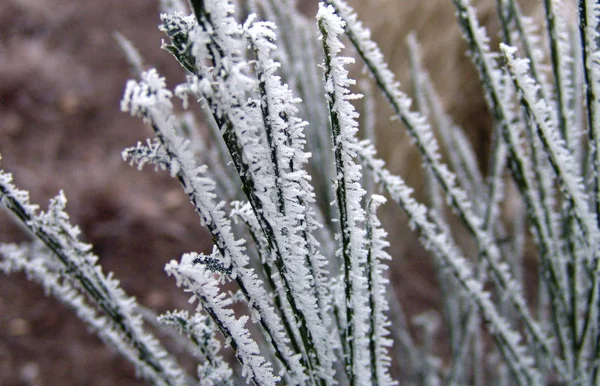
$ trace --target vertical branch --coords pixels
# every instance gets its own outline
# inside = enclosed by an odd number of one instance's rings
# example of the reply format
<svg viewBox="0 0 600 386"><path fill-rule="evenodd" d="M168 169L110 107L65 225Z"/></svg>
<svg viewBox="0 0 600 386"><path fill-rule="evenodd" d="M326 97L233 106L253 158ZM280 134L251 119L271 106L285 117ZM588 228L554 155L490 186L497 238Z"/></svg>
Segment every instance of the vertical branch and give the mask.
<svg viewBox="0 0 600 386"><path fill-rule="evenodd" d="M585 97L586 101L590 159L593 179L593 200L598 227L600 228L600 73L599 69L600 65L600 57L599 53L600 43L600 33L598 30L600 26L600 6L597 1L585 0L579 0L579 23L581 44L582 58L584 69Z"/></svg>
<svg viewBox="0 0 600 386"><path fill-rule="evenodd" d="M573 109L569 107L574 95L574 86L571 81L571 73L570 66L573 60L568 48L570 44L564 16L564 12L562 0L544 0L544 5L548 38L550 46L550 53L551 67L554 79L556 102L557 127L568 147L571 148L572 136L579 135L574 125L574 118Z"/></svg>
<svg viewBox="0 0 600 386"><path fill-rule="evenodd" d="M348 343L349 349L346 359L350 385L362 385L369 382L369 364L366 347L368 326L366 320L368 309L366 305L364 268L367 252L365 248L365 231L359 226L365 219L364 211L361 206L361 200L365 193L360 185L361 169L354 161L357 149L356 142L356 134L358 130L357 113L349 100L359 98L348 89L355 82L348 78L348 72L343 66L352 62L351 58L337 56L343 47L338 37L343 31L344 22L336 15L332 7L320 4L317 19L325 55L324 69L325 77L325 87L333 137L336 172L336 198L339 214L340 231L339 238L341 245L339 254L343 261L343 273L345 289L346 315L346 330L344 336Z"/></svg>
<svg viewBox="0 0 600 386"><path fill-rule="evenodd" d="M371 361L371 381L373 385L395 385L389 373L391 360L388 354L388 349L391 345L392 341L388 338L390 323L386 315L389 309L386 297L386 287L389 282L384 276L384 271L388 268L383 264L383 260L391 260L391 256L383 249L390 246L386 239L387 234L381 227L381 223L376 215L377 207L385 203L385 197L377 195L373 195L367 204L366 238L368 251L366 264L369 305L371 311L369 335L369 349Z"/></svg>

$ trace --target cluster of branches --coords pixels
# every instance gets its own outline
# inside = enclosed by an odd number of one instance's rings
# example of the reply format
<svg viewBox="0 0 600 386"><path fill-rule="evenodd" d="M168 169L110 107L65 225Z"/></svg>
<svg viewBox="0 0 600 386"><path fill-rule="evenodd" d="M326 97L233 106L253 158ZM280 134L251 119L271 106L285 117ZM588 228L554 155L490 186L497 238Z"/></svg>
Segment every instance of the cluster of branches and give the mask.
<svg viewBox="0 0 600 386"><path fill-rule="evenodd" d="M414 103L403 92L369 34L345 0L321 1L315 23L297 11L293 0L257 0L235 3L229 0L164 0L161 29L170 40L163 45L186 70L187 80L170 91L156 69L145 70L142 57L125 37L116 36L138 80L129 80L121 105L122 110L143 118L153 128L154 138L123 151L123 159L140 168L150 163L178 180L214 242L212 254L188 253L164 268L198 305L194 315L177 310L159 317L161 329L173 329L185 337L182 344L199 358L197 380L187 374L142 324L152 314L124 294L117 281L103 273L90 246L79 241L79 231L69 221L62 193L52 201L46 213L29 203L28 194L14 186L9 173L0 171L0 201L37 240L27 245L0 245L0 271L23 271L75 310L91 328L135 365L141 376L156 384L234 385L238 376L257 385L395 384L390 369L395 365L403 384L482 384L493 379L499 384L541 385L550 382L586 385L600 383L600 314L598 249L600 218L600 157L598 153L600 62L598 58L600 8L591 1L580 0L578 28L567 25L559 1L545 1L548 50L543 49L540 37L514 0L497 0L503 42L498 53L491 50L489 40L468 0L454 0L458 19L482 83L494 124L490 169L485 179L476 165L474 153L462 129L452 122L420 61L420 47L414 35L409 38ZM386 276L389 243L375 211L387 198L401 208L435 260L444 303L442 318L425 314L413 319L425 334L419 343L413 338ZM356 60L346 53L354 53L408 131L422 157L431 199L429 207L417 201L401 177L392 174L375 152L373 129L373 95L365 88L365 118L361 120L352 102L363 96L353 93L348 67ZM531 234L539 262L538 302L534 307L525 300L523 265L526 237ZM524 210L506 225L498 206L509 183L517 186ZM467 256L454 238L444 200L477 246L477 256ZM452 356L437 358L432 342L442 325ZM219 332L241 366L233 367L221 357ZM205 136L190 111L201 109L209 133ZM181 99L185 112L174 109L174 96ZM237 292L225 291L224 284L234 285ZM249 320L258 327L251 333Z"/></svg>

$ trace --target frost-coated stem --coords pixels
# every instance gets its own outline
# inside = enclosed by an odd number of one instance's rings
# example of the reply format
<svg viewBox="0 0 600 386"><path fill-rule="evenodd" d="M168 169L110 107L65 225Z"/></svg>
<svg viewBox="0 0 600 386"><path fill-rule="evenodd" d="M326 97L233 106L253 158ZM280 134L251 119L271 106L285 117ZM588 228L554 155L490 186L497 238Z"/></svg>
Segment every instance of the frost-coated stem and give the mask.
<svg viewBox="0 0 600 386"><path fill-rule="evenodd" d="M198 374L202 384L224 386L234 386L233 372L228 363L219 353L221 346L221 342L215 337L216 329L214 323L211 318L200 313L196 313L190 317L187 311L174 311L161 315L158 319L161 325L165 325L175 329L180 334L185 336L193 343L200 354L202 363L198 367Z"/></svg>
<svg viewBox="0 0 600 386"><path fill-rule="evenodd" d="M284 193L283 202L297 201L293 196L304 195L307 204L313 193L309 185L302 186L304 178L302 171L292 172L280 182L274 178L274 166L270 161L270 150L266 143L261 116L260 102L256 100L247 101L248 95L252 93L256 81L245 74L248 64L240 58L240 38L243 33L252 33L252 19L248 20L243 27L238 26L231 16L232 11L226 1L211 0L194 5L197 26L186 24L182 19L172 18L166 28L173 41L171 50L182 64L193 73L192 86L198 96L206 100L220 129L234 164L242 181L242 188L250 203L265 236L286 290L286 296L295 316L307 354L306 363L310 369L308 376L322 378L319 382L330 383L333 377L330 350L330 337L327 333L327 319L320 315L316 304L308 294L313 290L309 270L305 263L307 254L298 233L313 231L316 224L308 218L303 223L294 217L301 208L282 215L277 212L277 202L282 202L271 191L275 183L299 183L303 188ZM311 247L311 263L318 279L323 273L324 263L318 256L318 250ZM294 148L292 156L296 167L306 161L298 162L307 155ZM181 34L197 43L191 53L187 45L181 43ZM294 132L303 126L296 123L289 126L290 138L300 138ZM278 103L290 106L295 99L277 95L276 99L283 98ZM287 106L283 110L292 124L294 119ZM296 146L302 146L304 142L294 141ZM291 221L285 220L287 215L295 218Z"/></svg>
<svg viewBox="0 0 600 386"><path fill-rule="evenodd" d="M250 234L255 244L264 273L265 278L269 284L270 288L275 292L273 299L275 308L281 312L282 320L288 336L290 338L292 347L295 352L302 352L301 340L299 332L294 321L294 316L291 308L287 302L286 294L278 272L272 261L269 257L268 243L263 234L256 218L249 203L242 204L236 201L232 203L233 208L231 215L235 218L239 218L245 223Z"/></svg>
<svg viewBox="0 0 600 386"><path fill-rule="evenodd" d="M473 50L473 56L481 77L487 88L488 101L497 121L503 128L504 139L509 143L510 164L518 187L525 200L529 216L532 220L541 257L541 279L546 282L552 298L562 300L551 302L552 311L551 315L553 325L558 337L560 351L568 355L569 347L566 324L561 320L570 312L568 276L561 257L558 223L559 216L555 210L554 185L552 178L552 171L548 168L542 143L534 129L531 120L522 113L528 141L523 145L519 139L519 132L514 125L508 124L507 107L511 105L513 98L504 100L492 75L496 69L488 46L478 32L478 26L472 13L464 11L459 18L466 37ZM531 76L542 85L538 90L540 98L548 100L546 95L551 95L551 89L543 72L539 70L543 61L543 53L534 46L540 42L529 19L522 17L515 1L499 5L505 41L510 42L514 39L508 26L511 18L516 24L518 37L513 40L519 42L530 61ZM530 158L523 154L522 146L529 147ZM556 113L550 118L555 120ZM567 361L568 366L572 361Z"/></svg>
<svg viewBox="0 0 600 386"><path fill-rule="evenodd" d="M483 284L477 280L469 263L462 257L462 253L453 242L452 237L437 226L430 218L427 208L412 197L412 191L400 177L391 174L384 166L384 162L375 157L375 148L364 142L359 150L359 155L362 161L373 173L376 180L409 217L409 223L413 229L417 230L423 239L424 245L456 279L463 291L466 298L471 300L480 309L481 315L504 357L513 374L520 384L524 385L541 384L541 377L537 370L533 367L534 361L521 343L522 337L517 331L513 330L500 314L490 298L490 294L483 289Z"/></svg>
<svg viewBox="0 0 600 386"><path fill-rule="evenodd" d="M449 155L450 163L456 172L461 184L467 191L471 192L471 196L474 200L480 194L479 190L483 189L483 184L476 186L472 176L465 167L465 158L470 155L469 151L461 151L456 149L453 131L459 131L451 122L450 118L444 112L439 99L430 81L428 73L423 69L421 61L420 47L413 33L407 39L411 68L411 79L416 111L435 122L436 128ZM459 315L464 311L456 292L451 289L456 285L454 279L444 273L442 267L436 265L436 274L441 290L451 349L453 350L451 373L459 369L459 364L463 363L457 351L465 352L469 344L460 344L466 337L461 330L466 329L468 324L462 323ZM446 213L444 197L437 181L430 168L426 168L427 184L429 192L431 217L439 227L447 232L451 229ZM476 169L477 162L473 159L470 167Z"/></svg>
<svg viewBox="0 0 600 386"><path fill-rule="evenodd" d="M533 80L526 75L528 68L527 60L514 59L514 49L506 46L501 46L506 58L517 88L519 89L521 97L521 103L532 117L553 168L558 177L565 199L565 207L570 221L566 224L568 237L567 242L573 258L568 263L568 276L571 290L570 306L570 330L572 350L572 367L577 371L576 378L584 377L584 371L581 367L584 345L579 345L587 339L580 337L580 326L581 322L579 305L579 295L581 291L580 277L579 273L583 263L582 259L594 260L598 258L596 247L599 239L597 225L588 207L588 201L583 182L583 178L579 175L575 158L549 119L550 113L544 99L536 99L536 92L539 87ZM582 235L572 234L571 230L574 224L572 218L581 230ZM588 250L587 254L582 250Z"/></svg>
<svg viewBox="0 0 600 386"><path fill-rule="evenodd" d="M338 237L340 244L339 256L343 259L343 270L346 311L346 329L344 335L348 343L349 351L346 356L349 381L351 385L363 385L368 383L370 371L368 356L367 337L368 328L367 317L368 312L364 268L367 252L365 248L365 231L360 227L365 218L365 214L360 202L365 193L360 184L362 176L360 166L355 163L356 151L356 134L358 130L358 115L350 101L358 97L348 89L355 82L350 80L344 65L354 62L351 58L338 56L343 47L338 36L344 32L344 23L335 13L333 7L320 4L317 16L317 21L321 35L325 57L324 67L325 87L333 137L336 172L336 200L339 213L340 233Z"/></svg>
<svg viewBox="0 0 600 386"><path fill-rule="evenodd" d="M545 60L544 51L538 47L541 43L541 38L537 32L531 18L523 16L519 4L514 0L497 0L498 10L503 33L503 40L507 45L514 46L519 46L523 51L524 56L530 60L530 65L531 75L541 86L540 91L541 97L547 100L551 100L552 89L545 74L543 64Z"/></svg>
<svg viewBox="0 0 600 386"><path fill-rule="evenodd" d="M173 275L177 281L177 285L185 287L187 292L191 292L193 295L190 301L199 300L198 311L203 310L209 315L235 351L235 356L242 365L242 375L253 382L256 386L269 385L274 386L280 378L273 375L272 365L266 361L260 354L259 348L255 341L251 339L250 333L245 326L248 320L248 316L242 316L237 320L233 311L230 307L232 298L226 296L218 287L218 282L214 277L215 273L204 265L195 263L198 258L198 254L186 254L181 257L181 262L172 261L166 265L165 270L169 275Z"/></svg>
<svg viewBox="0 0 600 386"><path fill-rule="evenodd" d="M600 112L600 57L598 53L599 45L598 41L600 36L598 29L600 26L600 5L597 1L589 0L579 0L579 24L580 32L584 80L585 84L588 128L589 144L588 146L590 155L593 180L593 200L598 227L600 228Z"/></svg>
<svg viewBox="0 0 600 386"><path fill-rule="evenodd" d="M168 164L171 174L178 179L200 217L202 225L206 226L213 236L214 241L220 253L220 259L225 270L231 270L231 276L237 282L252 308L260 315L259 322L271 339L279 359L290 372L291 376L298 377L298 382L302 383L304 371L298 357L293 355L288 346L289 341L285 335L278 314L273 311L266 292L253 270L247 267L248 261L242 241L236 239L232 232L231 221L226 216L223 210L224 202L215 203L215 182L205 176L205 168L197 166L185 140L177 136L173 128L172 105L170 99L172 95L166 88L164 78L159 77L154 69L142 75L142 82L138 83L134 81L129 81L122 103L122 109L136 115L142 115L149 120L165 152L165 160Z"/></svg>
<svg viewBox="0 0 600 386"><path fill-rule="evenodd" d="M389 281L383 276L387 266L383 264L383 260L391 260L391 256L383 249L390 246L386 239L387 233L381 227L381 223L376 215L377 207L385 203L385 197L377 195L373 195L367 204L367 219L366 223L367 235L367 276L369 299L369 306L371 310L369 336L369 348L371 364L371 381L373 385L391 385L396 384L391 378L389 372L391 360L388 354L388 348L392 345L389 329L391 325L386 314L389 310L386 294L387 285Z"/></svg>
<svg viewBox="0 0 600 386"><path fill-rule="evenodd" d="M363 28L352 8L342 0L326 0L326 3L331 4L345 22L345 31L396 114L407 127L426 163L433 171L453 208L457 211L458 215L475 239L494 276L495 283L510 301L524 322L527 329L548 358L555 359L548 338L539 324L533 318L525 301L520 285L514 281L507 265L500 261L500 251L489 235L481 228L482 219L473 212L472 205L465 192L456 185L455 176L441 161L437 143L429 125L421 115L410 111L410 101L406 95L400 91L392 73L388 68L378 47L370 38L370 32ZM461 23L475 23L474 11L467 2L455 0L455 4L458 8ZM563 368L559 360L552 360L558 373L565 373L557 370ZM480 39L483 32L477 25L477 38ZM507 126L509 121L498 120ZM503 117L510 117L509 113Z"/></svg>
<svg viewBox="0 0 600 386"><path fill-rule="evenodd" d="M481 219L472 212L472 204L468 199L465 191L457 186L456 177L441 160L438 143L429 124L421 114L410 111L411 100L399 89L399 85L395 80L394 76L384 61L383 56L378 47L370 38L370 31L362 27L361 23L357 21L357 16L352 9L342 0L328 0L324 2L332 5L339 16L346 22L345 31L372 76L391 106L396 116L403 122L414 141L426 165L431 168L433 173L451 204L470 232L475 235L483 236L479 231ZM489 241L476 238L481 249L496 248Z"/></svg>
<svg viewBox="0 0 600 386"><path fill-rule="evenodd" d="M573 110L569 106L574 95L570 66L573 60L569 51L570 44L564 16L564 12L562 0L544 0L545 17L550 51L551 66L555 85L557 127L563 139L565 140L567 147L571 148L572 137L579 135L577 129L574 125L574 115Z"/></svg>
<svg viewBox="0 0 600 386"><path fill-rule="evenodd" d="M484 30L479 26L473 9L468 1L454 0L460 25L471 49L472 55L485 89L489 105L493 115L497 122L503 126L503 134L506 141L509 145L510 165L517 184L525 200L528 210L528 215L533 222L544 269L549 273L549 282L554 298L560 306L563 312L567 312L569 303L565 295L568 293L565 281L565 273L552 261L558 252L555 238L550 237L552 224L546 220L552 213L545 213L540 204L540 200L534 183L528 158L524 155L518 129L514 125L512 121L513 114L509 110L510 105L501 98L500 74L493 55L490 51L487 37ZM552 353L548 345L541 345L547 357L551 358L556 372L561 375L566 373L561 370L562 364ZM562 325L560 321L555 323L560 344L565 348ZM560 317L559 313L553 313L554 318Z"/></svg>
<svg viewBox="0 0 600 386"><path fill-rule="evenodd" d="M422 67L421 48L415 34L410 34L407 39L411 69L411 79L416 110L433 123L448 154L450 165L455 172L462 188L469 193L469 197L475 202L480 202L479 198L483 196L484 185L475 154L462 129L454 124L444 110L441 100L432 83L428 72Z"/></svg>
<svg viewBox="0 0 600 386"><path fill-rule="evenodd" d="M111 339L116 342L122 353L136 353L129 360L138 365L143 376L147 379L162 385L181 385L186 383L184 372L173 358L171 358L154 337L143 329L140 316L134 311L136 303L133 298L127 297L116 281L109 276L105 276L96 264L98 257L91 252L91 246L78 240L79 229L69 223L69 215L65 212L66 198L62 192L51 201L48 212L37 214L38 206L29 203L28 193L17 188L12 183L12 176L0 170L0 203L14 215L33 236L43 242L62 264L67 275L105 313L114 331Z"/></svg>
<svg viewBox="0 0 600 386"><path fill-rule="evenodd" d="M544 100L536 97L539 86L527 73L529 67L526 59L515 59L514 54L516 49L505 45L501 46L516 86L521 95L521 103L528 111L535 122L540 138L554 170L560 182L565 198L573 209L573 215L583 234L583 238L589 247L594 247L599 239L598 228L592 217L588 203L588 199L583 183L583 179L578 170L576 160L550 119L550 108Z"/></svg>
<svg viewBox="0 0 600 386"><path fill-rule="evenodd" d="M597 256L596 248L598 240L596 223L588 207L588 202L582 178L577 172L576 161L557 131L548 118L548 108L544 100L536 100L535 95L538 85L525 74L528 68L526 60L514 59L514 49L507 46L501 46L522 99L521 103L528 111L534 120L540 137L561 185L565 199L565 208L568 209L581 230L586 249L590 248L587 259L596 260ZM581 367L582 346L578 347L580 340L580 323L578 301L581 286L578 272L582 266L582 259L577 257L581 254L581 245L577 247L571 244L571 240L568 240L569 246L573 251L574 260L569 263L569 275L571 283L571 337L574 355L573 366L578 372L582 373Z"/></svg>
<svg viewBox="0 0 600 386"><path fill-rule="evenodd" d="M271 163L261 120L260 102L256 100L246 101L257 81L245 74L248 64L240 58L240 36L251 26L252 20L247 21L243 28L238 26L231 16L232 10L226 1L211 0L194 4L195 20L193 24L176 16L166 20L165 27L173 43L169 48L183 65L194 75L190 82L197 95L206 100L220 129L234 164L242 181L242 188L250 203L265 236L286 290L286 296L296 318L307 354L306 362L310 369L308 376L322 378L319 382L330 383L333 376L326 318L321 319L314 301L307 295L314 287L310 282L309 270L305 265L305 249L297 235L300 230L297 220L287 221L277 211L277 197L270 192L276 183L289 183L285 181L276 181L273 174L274 167ZM314 266L317 276L322 273L324 264L312 250ZM302 224L307 231L312 231L314 224L309 219ZM296 189L297 194L306 194L309 198L313 190ZM190 50L184 39L193 40L195 49ZM288 178L301 180L299 173L291 173ZM284 200L294 201L289 194L284 193ZM291 100L282 98L289 106ZM297 140L299 147L304 143ZM294 217L295 211L288 214ZM290 128L290 136L294 130ZM297 157L298 151L292 156Z"/></svg>
<svg viewBox="0 0 600 386"><path fill-rule="evenodd" d="M530 19L523 16L516 0L498 0L498 5L501 23L503 30L503 39L506 44L521 47L526 58L530 59L530 74L541 86L538 90L540 98L550 101L549 97L553 95L552 90L541 64L545 60L543 51L539 47L541 40ZM543 242L549 245L547 241L556 240L558 235L558 214L553 210L556 204L553 181L545 161L541 142L537 137L528 118L522 115L522 121L527 131L528 139L527 145L531 154L531 170L535 182L537 186L542 214L545 218L540 220L546 227L545 234L541 235L542 230L538 231L538 243ZM540 248L542 259L542 267L550 272L551 276L548 287L553 294L563 293L557 288L556 281L557 273L563 271L557 259L558 254L557 245L553 245L553 251L545 247ZM562 311L552 301L553 317ZM555 323L556 329L561 330L561 323ZM548 275L542 274L542 280L546 280ZM562 337L560 346L565 347ZM510 154L519 153L518 149ZM532 199L526 197L526 203ZM556 119L556 114L553 114L552 119ZM510 155L515 163L514 155ZM521 115L526 114L523 110ZM565 272L562 276L566 276Z"/></svg>
<svg viewBox="0 0 600 386"><path fill-rule="evenodd" d="M310 156L303 148L306 142L303 131L306 123L294 115L298 112L295 105L301 101L294 98L290 89L282 84L279 77L274 74L280 64L269 57L276 48L274 43L276 36L274 32L275 26L269 23L255 23L247 30L257 58L256 69L259 85L259 89L263 119L275 172L275 181L278 192L278 214L283 218L282 223L297 227L283 227L282 230L287 230L290 242L300 243L302 254L308 271L307 281L310 287L306 289L317 302L317 311L322 322L327 327L330 323L328 312L329 296L326 286L326 259L319 251L319 244L311 233L322 226L316 220L315 198L309 176L303 168ZM295 242L293 236L299 237ZM327 346L326 351L331 350Z"/></svg>
<svg viewBox="0 0 600 386"><path fill-rule="evenodd" d="M97 334L104 343L118 351L125 359L129 360L146 379L158 385L166 384L160 379L151 375L153 370L149 368L147 358L141 354L135 346L130 344L125 334L116 327L115 321L108 315L98 315L98 309L89 303L90 297L77 285L73 279L65 276L60 269L53 267L54 263L58 263L56 256L40 243L33 242L28 245L0 244L0 271L7 274L22 271L27 275L28 279L37 282L43 286L46 293L54 296L68 307L72 309L91 331ZM197 380L181 378L178 384L188 384ZM138 323L142 322L139 314L132 319ZM162 354L155 350L155 354Z"/></svg>
<svg viewBox="0 0 600 386"><path fill-rule="evenodd" d="M480 321L475 308L471 305L467 305L461 323L457 329L460 332L454 332L460 339L453 348L452 360L452 366L444 383L451 385L455 385L460 374L460 367L463 363L463 358L467 353L470 341L472 342L473 350L473 360L475 364L474 370L477 374L477 362L482 359L481 352L481 342L479 342L481 335ZM496 222L498 210L498 205L502 195L502 172L506 163L506 145L501 136L500 127L496 127L492 139L492 152L490 164L490 174L488 177L488 197L483 210L484 216L483 230L493 235L494 228L492 224ZM482 282L486 281L486 270L487 264L480 253L476 266L477 272L477 279ZM475 380L482 381L479 375Z"/></svg>

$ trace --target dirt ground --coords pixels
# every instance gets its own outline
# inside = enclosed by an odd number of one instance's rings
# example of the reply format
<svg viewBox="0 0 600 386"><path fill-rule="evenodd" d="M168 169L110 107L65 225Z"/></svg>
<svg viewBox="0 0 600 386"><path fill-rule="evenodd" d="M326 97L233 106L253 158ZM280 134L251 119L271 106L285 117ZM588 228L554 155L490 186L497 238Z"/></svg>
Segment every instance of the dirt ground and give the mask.
<svg viewBox="0 0 600 386"><path fill-rule="evenodd" d="M85 240L92 243L105 271L113 271L125 289L142 303L159 311L187 307L187 298L163 272L164 264L188 251L207 251L211 243L175 180L150 169L140 172L122 162L120 152L126 147L146 138L150 133L140 120L119 112L119 101L128 76L127 66L111 35L117 30L133 41L148 61L166 76L171 85L182 79L183 73L170 55L160 49L159 14L156 2L144 0L113 0L80 2L69 0L3 0L0 4L0 140L1 168L14 174L17 186L31 191L32 201L45 205L61 188L69 199L68 210L74 223L81 226ZM0 276L0 385L134 385L144 383L136 379L132 367L90 333L70 310L45 295L40 287L20 275ZM411 280L411 288L399 289L402 299L412 301L415 309L431 306L436 297L435 288L426 280ZM0 242L19 242L28 238L5 212L0 212ZM392 280L400 282L415 274L397 264L392 272ZM403 245L404 250L421 254L414 240Z"/></svg>

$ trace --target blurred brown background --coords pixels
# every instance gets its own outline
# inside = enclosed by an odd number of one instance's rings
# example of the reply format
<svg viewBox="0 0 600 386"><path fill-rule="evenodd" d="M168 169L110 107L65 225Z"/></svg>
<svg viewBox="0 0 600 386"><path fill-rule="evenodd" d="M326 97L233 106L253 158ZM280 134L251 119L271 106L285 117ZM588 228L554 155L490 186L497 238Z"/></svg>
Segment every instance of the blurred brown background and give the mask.
<svg viewBox="0 0 600 386"><path fill-rule="evenodd" d="M74 223L80 225L87 241L92 242L106 272L113 271L125 289L142 303L159 311L186 306L186 297L163 272L164 264L187 251L206 251L210 242L175 180L150 169L139 172L122 161L120 153L126 147L146 138L150 133L141 121L119 112L119 102L128 74L127 65L111 34L117 30L133 41L148 62L156 67L172 86L183 79L183 73L170 55L160 49L159 14L157 2L144 0L113 0L78 2L70 0L3 0L0 4L0 140L1 168L14 173L17 186L31 191L33 201L43 205L62 188L69 200L68 209ZM72 312L44 294L40 287L20 275L0 276L0 385L129 385L144 383L136 380L131 366L89 333ZM374 29L375 36L407 87L407 59L404 40L409 31L416 28L424 46L425 60L457 121L466 126L472 140L485 156L489 138L487 117L477 78L464 53L450 0L406 1L401 10L394 0L354 1L365 23ZM438 306L431 265L412 233L408 230L402 214L394 207L392 213L394 265L391 276L399 296L412 314ZM419 187L422 183L419 157L411 150L401 128L388 128L389 109L378 111L384 139L382 153L392 164L391 168ZM0 243L28 240L26 236L4 212L0 212ZM315 8L316 1L305 0L307 12ZM487 7L482 17L487 20L494 8Z"/></svg>

